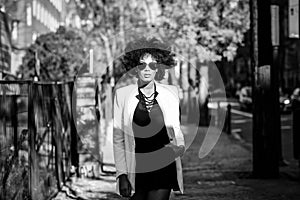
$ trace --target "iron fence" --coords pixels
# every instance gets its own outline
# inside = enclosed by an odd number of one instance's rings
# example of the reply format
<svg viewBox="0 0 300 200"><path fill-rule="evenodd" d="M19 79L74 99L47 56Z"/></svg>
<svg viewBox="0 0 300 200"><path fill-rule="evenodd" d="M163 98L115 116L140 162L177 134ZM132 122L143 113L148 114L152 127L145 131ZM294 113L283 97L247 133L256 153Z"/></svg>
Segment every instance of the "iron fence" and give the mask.
<svg viewBox="0 0 300 200"><path fill-rule="evenodd" d="M77 143L77 135L72 112L74 103L72 97L74 82L54 82L48 83L24 81L0 81L0 179L1 183L0 195L0 199L47 199L60 190L70 176L70 166L78 164Z"/></svg>

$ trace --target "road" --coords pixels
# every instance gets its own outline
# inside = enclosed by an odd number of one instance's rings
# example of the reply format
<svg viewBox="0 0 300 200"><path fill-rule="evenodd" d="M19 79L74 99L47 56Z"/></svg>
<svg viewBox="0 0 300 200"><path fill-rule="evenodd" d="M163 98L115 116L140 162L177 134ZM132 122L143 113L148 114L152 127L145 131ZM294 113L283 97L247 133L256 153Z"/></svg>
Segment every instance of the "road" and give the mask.
<svg viewBox="0 0 300 200"><path fill-rule="evenodd" d="M293 165L297 163L298 162L294 159L293 152L293 147L292 118L292 114L284 113L286 114L281 114L281 127L282 149L282 155L284 160L288 163ZM241 139L245 141L245 142L252 143L252 114L247 112L243 112L238 109L238 107L234 107L232 110L232 131L233 133L237 133L241 138Z"/></svg>

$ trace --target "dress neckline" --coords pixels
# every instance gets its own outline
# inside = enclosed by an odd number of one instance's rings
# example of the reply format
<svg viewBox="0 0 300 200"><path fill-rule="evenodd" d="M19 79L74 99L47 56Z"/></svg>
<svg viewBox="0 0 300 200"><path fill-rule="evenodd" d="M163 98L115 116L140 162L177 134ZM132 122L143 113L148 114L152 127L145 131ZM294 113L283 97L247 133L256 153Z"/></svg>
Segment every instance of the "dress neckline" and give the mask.
<svg viewBox="0 0 300 200"><path fill-rule="evenodd" d="M147 111L149 112L147 113L150 113L153 106L157 103L156 98L158 94L157 90L156 89L156 85L154 82L154 91L148 98L140 89L139 87L138 90L138 95L136 95L136 98L139 99L139 100ZM150 100L149 98L153 96L154 95L153 99Z"/></svg>

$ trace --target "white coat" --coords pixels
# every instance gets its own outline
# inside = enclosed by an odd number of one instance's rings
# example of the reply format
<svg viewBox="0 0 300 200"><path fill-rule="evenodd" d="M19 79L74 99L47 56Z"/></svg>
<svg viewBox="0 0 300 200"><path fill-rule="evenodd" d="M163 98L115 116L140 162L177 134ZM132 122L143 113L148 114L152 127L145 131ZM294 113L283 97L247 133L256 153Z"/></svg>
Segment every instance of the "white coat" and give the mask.
<svg viewBox="0 0 300 200"><path fill-rule="evenodd" d="M134 193L135 187L135 153L135 143L132 125L134 111L139 101L136 97L138 94L138 84L133 84L116 90L114 98L114 129L113 133L114 155L116 169L117 185L117 193L119 193L119 184L118 177L122 174L127 174ZM162 111L167 132L170 139L173 144L185 146L184 139L180 126L179 115L179 98L178 91L176 86L162 84L155 82L156 86L156 90L158 93L156 99ZM176 157L177 179L181 194L183 192L183 181L181 159Z"/></svg>

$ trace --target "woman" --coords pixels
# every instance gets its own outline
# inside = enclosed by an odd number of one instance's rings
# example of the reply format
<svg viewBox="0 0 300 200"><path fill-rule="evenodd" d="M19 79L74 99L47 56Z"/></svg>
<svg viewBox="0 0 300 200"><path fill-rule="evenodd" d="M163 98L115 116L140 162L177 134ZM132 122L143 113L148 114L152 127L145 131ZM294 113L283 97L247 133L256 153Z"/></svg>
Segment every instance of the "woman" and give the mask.
<svg viewBox="0 0 300 200"><path fill-rule="evenodd" d="M132 200L169 200L171 190L183 192L183 188L182 171L180 158L185 151L184 138L180 128L179 103L178 92L176 86L166 85L156 82L163 78L165 69L175 66L174 54L161 42L155 38L149 39L143 38L132 43L127 46L125 55L121 58L121 62L130 74L136 75L138 80L136 84L126 86L115 91L114 104L114 132L113 136L114 148L114 155L117 173L117 189L122 197L128 197Z"/></svg>

